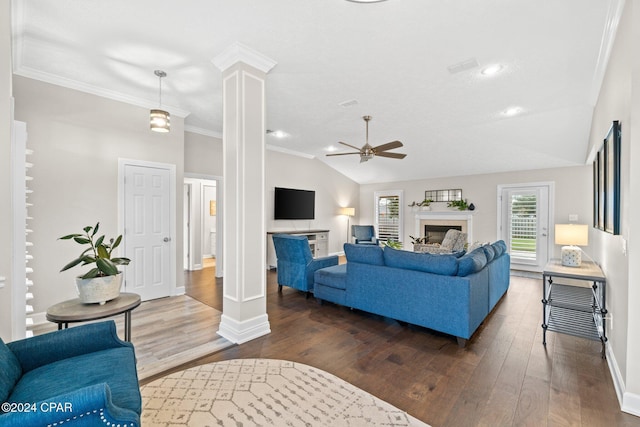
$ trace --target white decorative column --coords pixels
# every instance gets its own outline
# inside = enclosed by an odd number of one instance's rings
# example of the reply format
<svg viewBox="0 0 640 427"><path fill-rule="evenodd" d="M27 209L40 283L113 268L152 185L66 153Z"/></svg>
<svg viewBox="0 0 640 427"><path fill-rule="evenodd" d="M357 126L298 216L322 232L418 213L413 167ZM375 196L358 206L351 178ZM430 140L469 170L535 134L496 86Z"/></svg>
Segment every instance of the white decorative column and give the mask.
<svg viewBox="0 0 640 427"><path fill-rule="evenodd" d="M266 74L275 66L276 62L236 42L211 61L222 71L223 83L223 162L224 174L223 191L224 197L223 216L224 220L223 267L223 312L218 334L232 342L240 344L269 333L270 327L266 310L266 236L265 217L265 86Z"/></svg>

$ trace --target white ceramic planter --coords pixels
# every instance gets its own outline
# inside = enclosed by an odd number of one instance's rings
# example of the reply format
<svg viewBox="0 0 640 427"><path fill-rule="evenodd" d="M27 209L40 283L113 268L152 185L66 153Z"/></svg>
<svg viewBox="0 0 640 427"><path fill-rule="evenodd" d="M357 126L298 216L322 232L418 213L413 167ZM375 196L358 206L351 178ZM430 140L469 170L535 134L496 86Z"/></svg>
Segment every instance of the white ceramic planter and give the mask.
<svg viewBox="0 0 640 427"><path fill-rule="evenodd" d="M76 285L80 301L84 303L98 303L102 305L109 301L118 297L120 293L123 277L123 273L112 276L98 277L90 279L83 279L79 277L76 277Z"/></svg>

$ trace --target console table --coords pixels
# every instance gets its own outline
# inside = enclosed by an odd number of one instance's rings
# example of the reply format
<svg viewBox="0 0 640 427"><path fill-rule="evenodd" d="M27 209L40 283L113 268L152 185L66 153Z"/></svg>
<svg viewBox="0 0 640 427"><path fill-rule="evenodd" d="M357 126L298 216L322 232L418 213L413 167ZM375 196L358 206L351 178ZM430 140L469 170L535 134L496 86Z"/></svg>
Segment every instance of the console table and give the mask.
<svg viewBox="0 0 640 427"><path fill-rule="evenodd" d="M551 331L601 341L602 347L601 353L602 359L606 357L605 348L606 338L606 279L600 267L593 262L583 261L580 267L571 267L563 266L560 260L553 259L545 267L543 273L543 296L542 300L543 308L543 345L546 345L546 332ZM571 279L576 282L557 283L563 279ZM590 282L590 285L580 282Z"/></svg>
<svg viewBox="0 0 640 427"><path fill-rule="evenodd" d="M311 229L313 230L302 231L298 230L270 231L267 232L267 268L272 269L276 268L277 264L277 259L272 237L275 234L286 234L298 236L307 236L312 255L314 258L323 257L328 255L328 246L329 230L325 229Z"/></svg>

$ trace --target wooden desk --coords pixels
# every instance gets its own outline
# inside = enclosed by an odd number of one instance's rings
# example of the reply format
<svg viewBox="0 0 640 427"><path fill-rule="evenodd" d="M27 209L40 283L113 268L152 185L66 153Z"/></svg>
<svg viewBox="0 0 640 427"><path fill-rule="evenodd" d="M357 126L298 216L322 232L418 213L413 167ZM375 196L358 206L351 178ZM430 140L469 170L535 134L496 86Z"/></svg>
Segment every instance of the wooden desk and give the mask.
<svg viewBox="0 0 640 427"><path fill-rule="evenodd" d="M130 293L121 293L120 296L102 305L98 304L87 304L83 303L77 298L61 302L48 308L46 314L46 319L50 321L58 324L58 330L62 329L63 324L66 329L69 323L76 323L100 319L117 315L124 313L125 329L125 341L131 341L131 311L141 304L141 299L138 294Z"/></svg>
<svg viewBox="0 0 640 427"><path fill-rule="evenodd" d="M580 267L571 267L563 266L559 260L553 259L545 267L543 273L543 325L543 344L546 345L546 334L547 330L595 340L600 340L602 345L602 357L605 358L606 328L606 278L598 265L590 261L583 261ZM568 279L590 282L592 285L569 282L561 283L563 279Z"/></svg>

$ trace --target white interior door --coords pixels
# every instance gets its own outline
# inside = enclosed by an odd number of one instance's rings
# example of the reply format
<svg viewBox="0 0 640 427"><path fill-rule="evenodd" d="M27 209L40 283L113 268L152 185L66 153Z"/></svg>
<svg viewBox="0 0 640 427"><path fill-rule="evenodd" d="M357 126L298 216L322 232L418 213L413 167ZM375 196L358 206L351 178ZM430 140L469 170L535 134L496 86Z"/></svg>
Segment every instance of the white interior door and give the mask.
<svg viewBox="0 0 640 427"><path fill-rule="evenodd" d="M549 242L550 207L549 197L550 189L548 185L531 185L533 186L513 187L503 188L500 193L502 220L500 225L501 233L500 238L504 240L507 244L511 259L512 268L533 271L541 271L549 258Z"/></svg>
<svg viewBox="0 0 640 427"><path fill-rule="evenodd" d="M132 260L126 270L125 287L126 291L140 294L143 301L167 296L171 294L172 272L172 251L173 241L171 233L171 171L165 168L125 164L124 169L124 237L125 255Z"/></svg>

